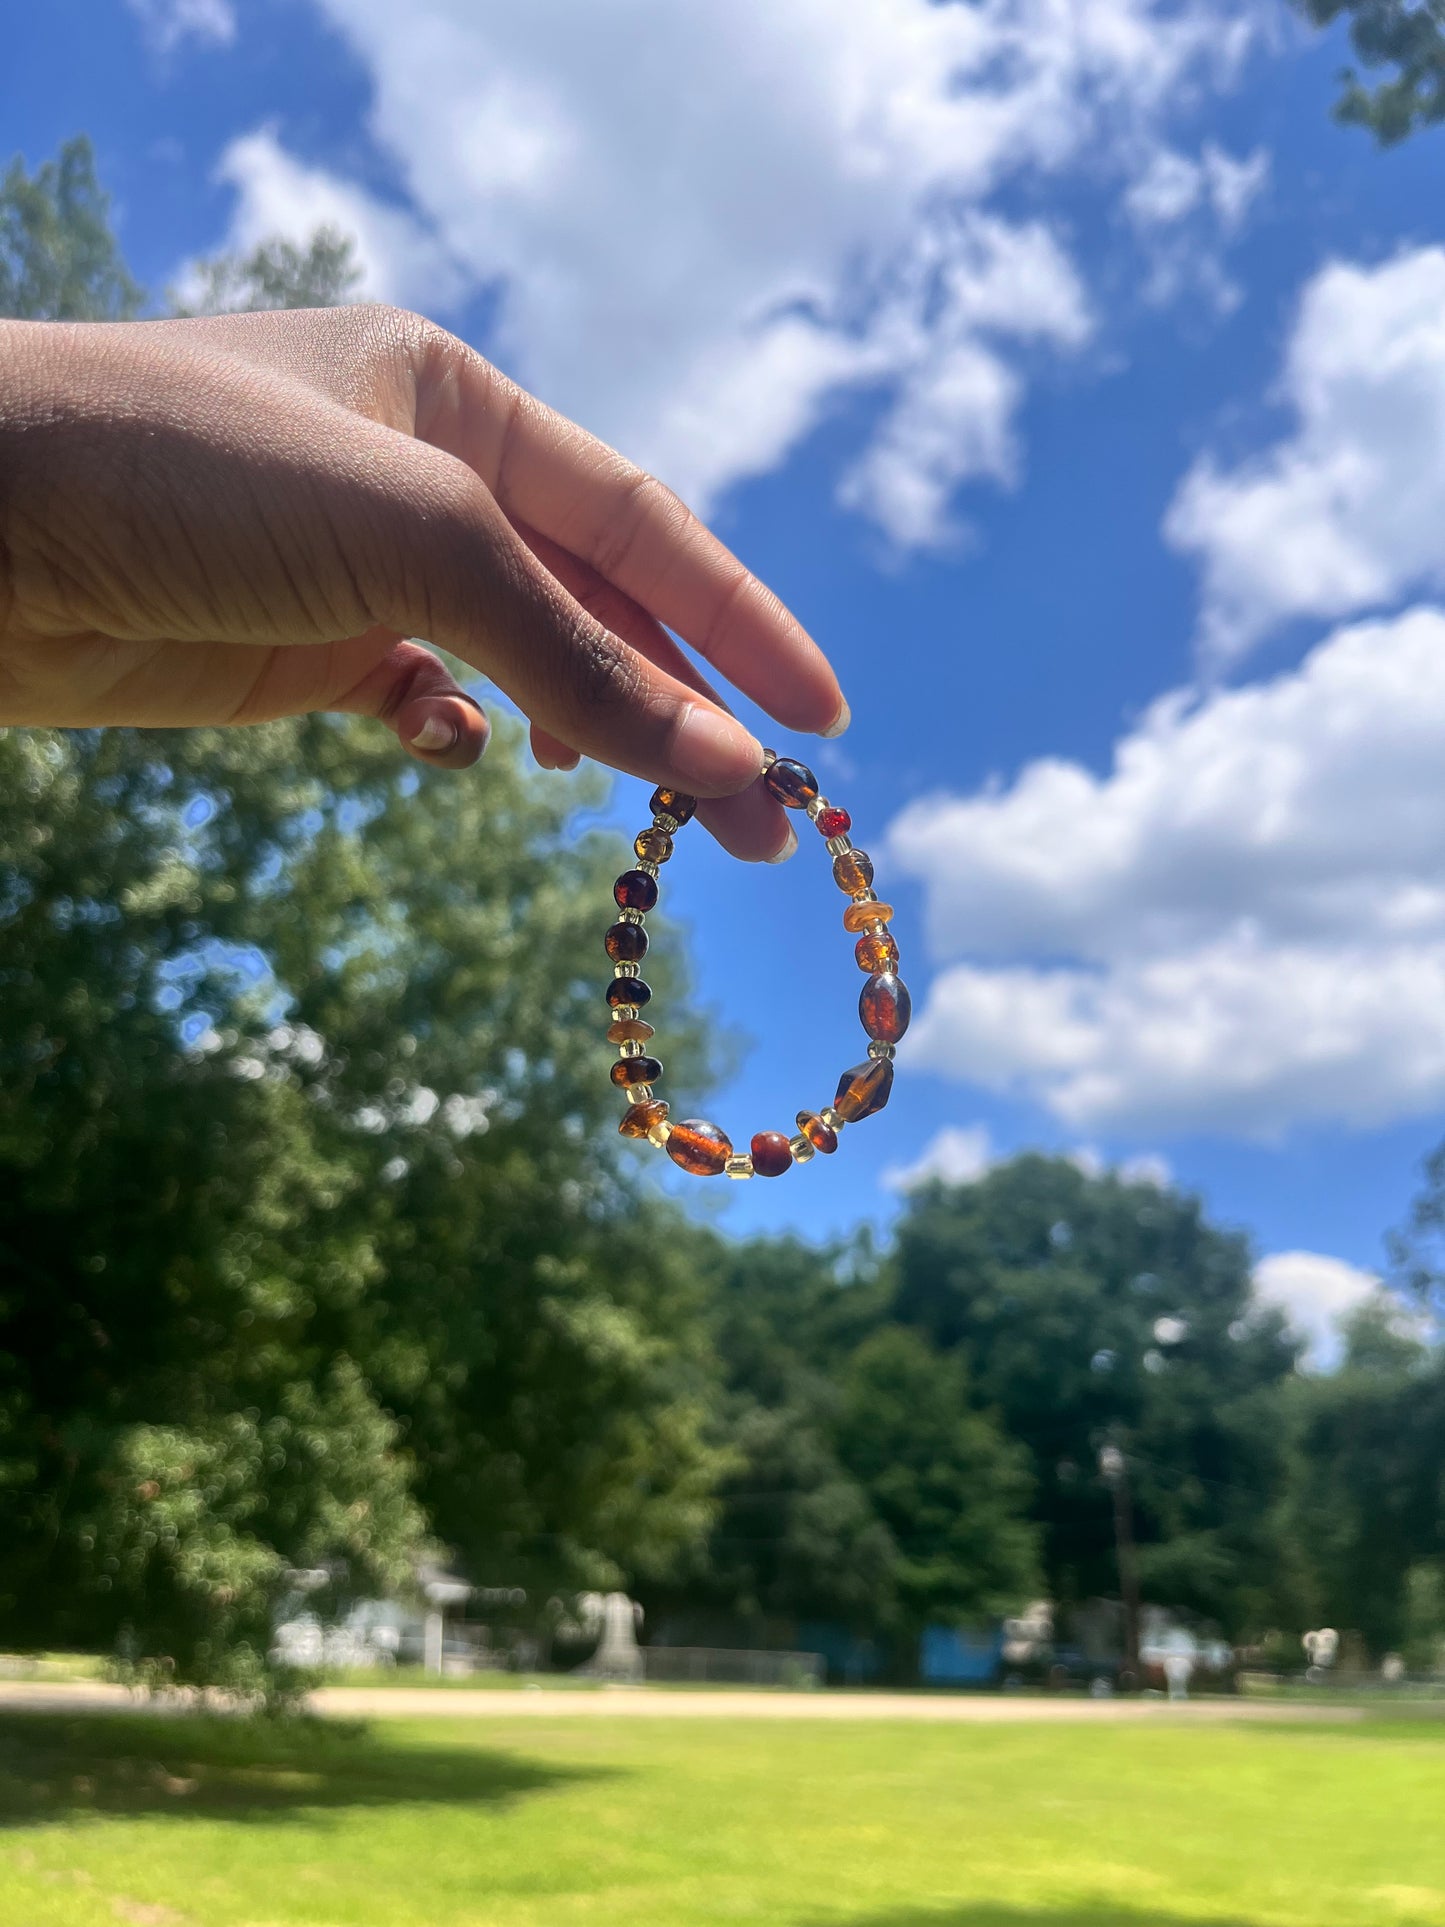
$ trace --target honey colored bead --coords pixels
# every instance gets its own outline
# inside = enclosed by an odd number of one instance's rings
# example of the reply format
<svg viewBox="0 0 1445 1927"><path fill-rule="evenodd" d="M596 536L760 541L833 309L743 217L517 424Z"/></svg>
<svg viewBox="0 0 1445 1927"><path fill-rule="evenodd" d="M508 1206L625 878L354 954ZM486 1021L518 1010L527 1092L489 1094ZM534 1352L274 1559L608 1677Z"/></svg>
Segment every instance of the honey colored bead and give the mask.
<svg viewBox="0 0 1445 1927"><path fill-rule="evenodd" d="M846 1123L855 1123L875 1114L887 1105L891 1091L894 1074L893 1062L888 1059L868 1059L842 1074L834 1101L834 1107Z"/></svg>
<svg viewBox="0 0 1445 1927"><path fill-rule="evenodd" d="M790 808L803 808L819 795L818 781L812 771L796 760L783 758L775 760L764 773L764 784L777 801Z"/></svg>
<svg viewBox="0 0 1445 1927"><path fill-rule="evenodd" d="M817 1151L825 1155L831 1155L837 1150L838 1142L836 1133L818 1114L807 1111L799 1111L796 1120L799 1130Z"/></svg>
<svg viewBox="0 0 1445 1927"><path fill-rule="evenodd" d="M848 834L852 826L851 816L845 809L831 805L818 812L815 821L820 834L827 840Z"/></svg>
<svg viewBox="0 0 1445 1927"><path fill-rule="evenodd" d="M892 970L900 960L898 945L891 935L864 934L855 945L855 959L862 970L870 974Z"/></svg>
<svg viewBox="0 0 1445 1927"><path fill-rule="evenodd" d="M730 1179L737 1180L751 1179L755 1174L753 1162L748 1154L735 1153L728 1158L725 1167L725 1173Z"/></svg>
<svg viewBox="0 0 1445 1927"><path fill-rule="evenodd" d="M681 826L691 820L697 808L697 799L691 795L660 786L652 794L649 806L654 814L665 814L671 817Z"/></svg>
<svg viewBox="0 0 1445 1927"><path fill-rule="evenodd" d="M643 1055L620 1059L612 1065L610 1073L611 1081L620 1088L641 1085L649 1085L659 1080L663 1073L663 1065L654 1057Z"/></svg>
<svg viewBox="0 0 1445 1927"><path fill-rule="evenodd" d="M862 850L852 849L835 856L833 863L833 875L839 887L851 896L872 885L874 871L871 858Z"/></svg>
<svg viewBox="0 0 1445 1927"><path fill-rule="evenodd" d="M646 931L640 922L623 920L611 925L604 936L604 948L607 955L614 963L627 962L639 962L645 955L649 947L649 939Z"/></svg>
<svg viewBox="0 0 1445 1927"><path fill-rule="evenodd" d="M860 1020L869 1038L896 1045L907 1031L911 1018L911 999L905 983L890 971L873 975L861 990L859 1001Z"/></svg>
<svg viewBox="0 0 1445 1927"><path fill-rule="evenodd" d="M614 883L614 897L620 908L650 911L657 904L659 893L655 878L640 870L634 869L623 873Z"/></svg>
<svg viewBox="0 0 1445 1927"><path fill-rule="evenodd" d="M606 1041L618 1046L630 1042L644 1043L655 1035L654 1027L639 1017L617 1018L606 1031Z"/></svg>
<svg viewBox="0 0 1445 1927"><path fill-rule="evenodd" d="M693 1175L717 1175L723 1172L733 1152L731 1141L718 1127L706 1121L693 1119L672 1125L666 1144L667 1153L681 1168Z"/></svg>
<svg viewBox="0 0 1445 1927"><path fill-rule="evenodd" d="M814 1146L804 1134L800 1133L789 1140L790 1152L794 1161L800 1164L810 1161L815 1155Z"/></svg>
<svg viewBox="0 0 1445 1927"><path fill-rule="evenodd" d="M666 1101L654 1098L631 1105L618 1125L619 1133L626 1137L641 1138L648 1137L654 1128L663 1122L668 1116L669 1107Z"/></svg>
<svg viewBox="0 0 1445 1927"><path fill-rule="evenodd" d="M613 1009L639 1008L646 1005L651 999L652 993L650 987L639 977L615 977L606 987L605 996L607 1005Z"/></svg>
<svg viewBox="0 0 1445 1927"><path fill-rule="evenodd" d="M640 860L659 865L669 860L674 848L672 836L664 830L654 827L640 832L634 841L634 852Z"/></svg>
<svg viewBox="0 0 1445 1927"><path fill-rule="evenodd" d="M789 1140L786 1134L779 1132L762 1132L753 1136L750 1147L753 1167L757 1174L766 1177L781 1176L791 1168L793 1161Z"/></svg>
<svg viewBox="0 0 1445 1927"><path fill-rule="evenodd" d="M648 1140L658 1148L665 1148L666 1143L672 1127L668 1121L664 1119L649 1130L647 1134Z"/></svg>
<svg viewBox="0 0 1445 1927"><path fill-rule="evenodd" d="M872 923L886 924L895 916L892 905L877 901L850 904L843 913L843 928L852 935L864 930Z"/></svg>

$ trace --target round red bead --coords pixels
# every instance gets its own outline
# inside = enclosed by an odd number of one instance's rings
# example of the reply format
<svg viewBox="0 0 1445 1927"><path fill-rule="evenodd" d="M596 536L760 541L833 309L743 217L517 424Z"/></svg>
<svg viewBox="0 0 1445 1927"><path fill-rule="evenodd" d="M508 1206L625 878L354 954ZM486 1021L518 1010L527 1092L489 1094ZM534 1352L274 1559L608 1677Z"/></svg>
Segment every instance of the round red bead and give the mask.
<svg viewBox="0 0 1445 1927"><path fill-rule="evenodd" d="M754 1170L759 1176L775 1177L783 1174L791 1168L793 1161L790 1142L787 1136L780 1132L761 1132L752 1137L750 1147Z"/></svg>
<svg viewBox="0 0 1445 1927"><path fill-rule="evenodd" d="M820 811L815 819L818 830L825 839L831 839L848 833L852 825L851 816L846 810L835 806L831 806Z"/></svg>

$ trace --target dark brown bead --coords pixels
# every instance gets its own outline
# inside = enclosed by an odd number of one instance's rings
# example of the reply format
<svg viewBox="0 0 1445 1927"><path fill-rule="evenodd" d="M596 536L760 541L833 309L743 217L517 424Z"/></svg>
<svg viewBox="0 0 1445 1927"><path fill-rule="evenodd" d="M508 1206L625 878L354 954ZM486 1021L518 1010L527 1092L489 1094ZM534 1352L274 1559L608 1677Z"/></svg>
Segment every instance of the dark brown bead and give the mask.
<svg viewBox="0 0 1445 1927"><path fill-rule="evenodd" d="M852 896L871 886L875 874L871 858L861 850L853 849L839 854L833 861L833 875L840 888Z"/></svg>
<svg viewBox="0 0 1445 1927"><path fill-rule="evenodd" d="M653 1127L667 1118L669 1107L666 1101L654 1098L639 1101L629 1108L619 1123L619 1133L630 1138L645 1138Z"/></svg>
<svg viewBox="0 0 1445 1927"><path fill-rule="evenodd" d="M830 806L819 811L815 819L816 827L824 838L830 840L838 836L847 834L852 826L852 819L846 810L837 806Z"/></svg>
<svg viewBox="0 0 1445 1927"><path fill-rule="evenodd" d="M870 924L876 922L886 924L894 917L893 906L883 902L871 901L851 904L843 912L843 927L850 934L863 930Z"/></svg>
<svg viewBox="0 0 1445 1927"><path fill-rule="evenodd" d="M614 1009L639 1008L651 1001L652 990L640 977L629 977L614 978L606 987L605 997L608 1007Z"/></svg>
<svg viewBox="0 0 1445 1927"><path fill-rule="evenodd" d="M620 1059L612 1065L610 1073L611 1081L621 1089L633 1085L650 1085L662 1077L664 1068L661 1062L652 1056L640 1055Z"/></svg>
<svg viewBox="0 0 1445 1927"><path fill-rule="evenodd" d="M718 1127L706 1121L693 1119L673 1125L666 1144L667 1153L680 1167L694 1175L718 1175L723 1173L733 1148L730 1140Z"/></svg>
<svg viewBox="0 0 1445 1927"><path fill-rule="evenodd" d="M623 873L614 883L614 897L620 908L647 912L655 907L659 894L657 880L643 871L634 869Z"/></svg>
<svg viewBox="0 0 1445 1927"><path fill-rule="evenodd" d="M692 819L697 807L697 799L689 794L660 786L652 794L649 806L654 813L670 815L680 826Z"/></svg>
<svg viewBox="0 0 1445 1927"><path fill-rule="evenodd" d="M639 923L620 921L609 928L604 938L604 946L607 956L614 962L641 962L650 946L646 931Z"/></svg>
<svg viewBox="0 0 1445 1927"><path fill-rule="evenodd" d="M616 1046L629 1041L646 1042L655 1035L654 1027L640 1017L630 1017L616 1019L609 1027L606 1033L606 1040Z"/></svg>
<svg viewBox="0 0 1445 1927"><path fill-rule="evenodd" d="M837 1133L815 1113L801 1110L796 1117L798 1129L809 1141L817 1152L826 1155L832 1155L838 1148Z"/></svg>
<svg viewBox="0 0 1445 1927"><path fill-rule="evenodd" d="M662 830L655 827L642 831L634 840L634 851L639 859L659 864L668 861L673 852L674 845L672 835Z"/></svg>
<svg viewBox="0 0 1445 1927"><path fill-rule="evenodd" d="M764 772L764 784L777 801L790 808L803 808L819 795L818 782L812 771L800 762L792 759L777 759Z"/></svg>
<svg viewBox="0 0 1445 1927"><path fill-rule="evenodd" d="M791 1168L793 1161L789 1139L786 1134L774 1131L758 1133L751 1138L750 1150L755 1172L764 1177L781 1176Z"/></svg>
<svg viewBox="0 0 1445 1927"><path fill-rule="evenodd" d="M833 1107L846 1123L858 1122L880 1111L888 1103L895 1069L891 1060L870 1058L844 1073L840 1079Z"/></svg>
<svg viewBox="0 0 1445 1927"><path fill-rule="evenodd" d="M855 959L862 970L871 974L891 970L900 960L899 950L896 942L891 935L865 935L861 936L855 946Z"/></svg>
<svg viewBox="0 0 1445 1927"><path fill-rule="evenodd" d="M869 1037L882 1042L897 1044L907 1031L911 1018L911 999L905 984L892 971L873 975L861 990L859 1001L860 1020Z"/></svg>

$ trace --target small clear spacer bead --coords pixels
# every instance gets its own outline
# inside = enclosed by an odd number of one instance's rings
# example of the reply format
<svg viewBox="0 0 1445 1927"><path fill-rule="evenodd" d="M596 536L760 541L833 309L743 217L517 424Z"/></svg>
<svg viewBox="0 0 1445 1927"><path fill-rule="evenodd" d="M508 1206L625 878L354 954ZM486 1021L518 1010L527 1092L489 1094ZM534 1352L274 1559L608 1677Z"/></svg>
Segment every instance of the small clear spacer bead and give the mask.
<svg viewBox="0 0 1445 1927"><path fill-rule="evenodd" d="M730 1155L724 1167L725 1173L731 1179L748 1179L754 1176L753 1160L748 1153Z"/></svg>
<svg viewBox="0 0 1445 1927"><path fill-rule="evenodd" d="M820 1119L824 1125L836 1132L840 1131L844 1128L846 1121L833 1107L829 1106L819 1113Z"/></svg>
<svg viewBox="0 0 1445 1927"><path fill-rule="evenodd" d="M810 1161L815 1156L815 1147L805 1135L798 1133L789 1139L790 1149L794 1162L800 1164Z"/></svg>
<svg viewBox="0 0 1445 1927"><path fill-rule="evenodd" d="M636 1104L650 1099L652 1095L652 1087L647 1084L627 1085L625 1094L629 1104Z"/></svg>
<svg viewBox="0 0 1445 1927"><path fill-rule="evenodd" d="M607 1014L610 1020L617 1021L639 1018L641 1014L640 1006L631 1006L609 1007Z"/></svg>
<svg viewBox="0 0 1445 1927"><path fill-rule="evenodd" d="M664 1148L672 1128L669 1120L663 1119L651 1127L647 1134L649 1141L659 1148Z"/></svg>
<svg viewBox="0 0 1445 1927"><path fill-rule="evenodd" d="M642 924L645 919L645 913L640 910L628 908L618 911L620 921Z"/></svg>
<svg viewBox="0 0 1445 1927"><path fill-rule="evenodd" d="M820 794L806 805L806 812L809 818L815 821L820 814L831 806L828 798Z"/></svg>
<svg viewBox="0 0 1445 1927"><path fill-rule="evenodd" d="M643 859L636 862L635 867L644 873L654 878L659 875L659 865L652 861Z"/></svg>
<svg viewBox="0 0 1445 1927"><path fill-rule="evenodd" d="M825 848L830 856L837 856L853 849L851 838L845 834L825 840Z"/></svg>
<svg viewBox="0 0 1445 1927"><path fill-rule="evenodd" d="M865 926L866 933L875 936L883 936L889 934L887 924L880 921L874 921Z"/></svg>
<svg viewBox="0 0 1445 1927"><path fill-rule="evenodd" d="M637 1057L646 1054L642 1041L628 1039L619 1046L619 1054L621 1058L626 1059Z"/></svg>
<svg viewBox="0 0 1445 1927"><path fill-rule="evenodd" d="M614 965L614 978L634 978L640 976L640 965L636 962L622 962Z"/></svg>
<svg viewBox="0 0 1445 1927"><path fill-rule="evenodd" d="M653 826L668 834L675 834L681 826L678 819L665 812L656 812L653 818Z"/></svg>
<svg viewBox="0 0 1445 1927"><path fill-rule="evenodd" d="M879 1059L893 1059L896 1054L896 1045L880 1040L871 1040L868 1046L868 1054L870 1058Z"/></svg>
<svg viewBox="0 0 1445 1927"><path fill-rule="evenodd" d="M851 899L854 903L863 904L879 901L876 890L869 887L853 894Z"/></svg>
<svg viewBox="0 0 1445 1927"><path fill-rule="evenodd" d="M764 771L770 768L778 759L775 751L765 748L763 752L762 766Z"/></svg>

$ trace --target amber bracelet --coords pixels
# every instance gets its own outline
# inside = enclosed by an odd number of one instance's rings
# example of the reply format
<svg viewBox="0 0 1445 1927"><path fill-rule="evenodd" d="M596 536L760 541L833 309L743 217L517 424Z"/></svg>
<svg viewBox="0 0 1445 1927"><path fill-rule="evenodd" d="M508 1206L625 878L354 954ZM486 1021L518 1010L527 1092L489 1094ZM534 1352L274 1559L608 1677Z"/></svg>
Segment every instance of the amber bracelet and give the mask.
<svg viewBox="0 0 1445 1927"><path fill-rule="evenodd" d="M650 945L644 918L659 902L659 868L672 857L676 833L695 815L695 797L661 787L650 798L653 820L633 841L638 864L617 878L613 890L620 917L607 931L604 944L615 973L605 995L612 1020L606 1036L620 1051L610 1079L624 1091L630 1105L618 1128L623 1136L649 1139L690 1174L775 1177L821 1153L834 1153L842 1126L870 1117L887 1105L893 1083L895 1047L908 1028L911 1012L910 994L896 972L900 951L888 927L895 911L874 892L872 859L850 841L851 817L820 794L817 779L805 764L765 752L763 780L772 796L789 809L804 809L826 842L835 881L850 899L842 917L845 930L856 936L855 959L867 977L859 998L859 1017L870 1040L865 1061L844 1072L831 1107L797 1113L795 1134L767 1130L752 1136L749 1152L738 1153L720 1127L698 1118L671 1125L668 1104L653 1094L664 1065L647 1049L656 1032L642 1014L653 994L639 972Z"/></svg>

